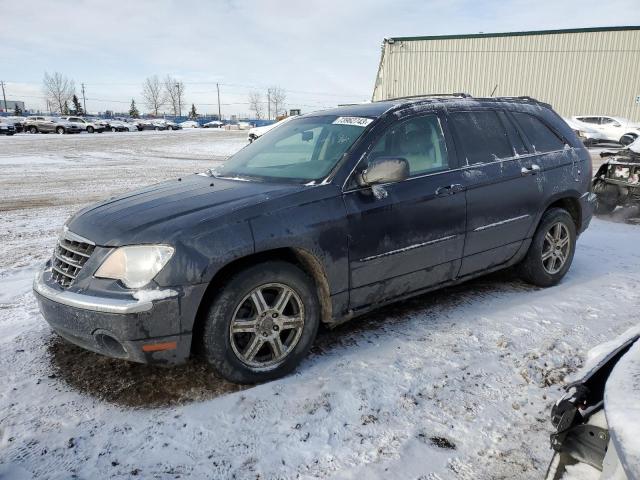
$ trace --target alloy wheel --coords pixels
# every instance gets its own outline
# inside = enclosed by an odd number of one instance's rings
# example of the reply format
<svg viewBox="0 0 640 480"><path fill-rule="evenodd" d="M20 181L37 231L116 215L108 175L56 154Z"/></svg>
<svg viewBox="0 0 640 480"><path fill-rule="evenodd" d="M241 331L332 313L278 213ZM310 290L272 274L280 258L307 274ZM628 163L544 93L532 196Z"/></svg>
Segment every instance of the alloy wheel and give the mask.
<svg viewBox="0 0 640 480"><path fill-rule="evenodd" d="M233 352L241 362L254 369L268 370L277 367L293 351L302 336L305 320L304 305L299 296L291 287L280 283L270 283L255 288L240 301L234 312L229 330L230 342Z"/></svg>
<svg viewBox="0 0 640 480"><path fill-rule="evenodd" d="M542 250L542 262L544 270L550 275L554 275L561 271L566 263L569 256L571 246L569 230L563 222L557 222L551 226L545 235Z"/></svg>

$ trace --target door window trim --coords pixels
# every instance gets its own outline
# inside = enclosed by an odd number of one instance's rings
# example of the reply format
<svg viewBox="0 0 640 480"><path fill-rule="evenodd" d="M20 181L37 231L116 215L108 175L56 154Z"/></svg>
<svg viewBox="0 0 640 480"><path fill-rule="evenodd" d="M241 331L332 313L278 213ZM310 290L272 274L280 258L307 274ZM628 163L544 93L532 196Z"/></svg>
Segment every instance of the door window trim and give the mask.
<svg viewBox="0 0 640 480"><path fill-rule="evenodd" d="M373 149L381 138L392 128L397 125L413 119L428 116L436 116L442 133L447 154L448 167L435 171L430 171L412 176L402 181L379 184L382 187L421 178L459 170L460 165L455 144L452 140L451 131L448 126L447 117L440 108L422 112L392 121L389 125L385 126L369 143L366 149L354 166L341 187L343 194L370 189L372 186L357 186L350 188L348 186L353 179L359 166L364 162L368 161L370 155Z"/></svg>

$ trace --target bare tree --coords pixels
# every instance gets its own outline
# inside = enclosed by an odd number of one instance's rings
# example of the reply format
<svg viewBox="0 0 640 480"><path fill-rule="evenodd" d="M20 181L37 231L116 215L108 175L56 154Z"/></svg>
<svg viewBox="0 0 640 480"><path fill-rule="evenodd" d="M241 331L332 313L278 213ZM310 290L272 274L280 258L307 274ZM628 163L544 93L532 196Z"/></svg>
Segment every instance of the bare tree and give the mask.
<svg viewBox="0 0 640 480"><path fill-rule="evenodd" d="M143 91L142 93L145 105L151 110L153 111L154 116L158 116L159 109L166 103L165 94L159 78L156 74L147 78L143 84Z"/></svg>
<svg viewBox="0 0 640 480"><path fill-rule="evenodd" d="M269 109L272 114L276 117L281 114L285 113L285 107L286 95L285 90L278 86L273 86L268 89L268 93Z"/></svg>
<svg viewBox="0 0 640 480"><path fill-rule="evenodd" d="M258 91L251 91L249 94L249 110L255 113L254 114L256 119L261 119L264 113L264 103L262 99L262 94Z"/></svg>
<svg viewBox="0 0 640 480"><path fill-rule="evenodd" d="M75 92L75 83L57 71L51 75L45 72L43 80L43 89L45 97L48 103L58 110L58 112L62 113L66 104L70 101Z"/></svg>
<svg viewBox="0 0 640 480"><path fill-rule="evenodd" d="M184 103L184 90L185 90L183 82L177 80L169 75L167 75L164 80L164 87L167 97L168 102L172 108L174 115L181 115L181 108Z"/></svg>

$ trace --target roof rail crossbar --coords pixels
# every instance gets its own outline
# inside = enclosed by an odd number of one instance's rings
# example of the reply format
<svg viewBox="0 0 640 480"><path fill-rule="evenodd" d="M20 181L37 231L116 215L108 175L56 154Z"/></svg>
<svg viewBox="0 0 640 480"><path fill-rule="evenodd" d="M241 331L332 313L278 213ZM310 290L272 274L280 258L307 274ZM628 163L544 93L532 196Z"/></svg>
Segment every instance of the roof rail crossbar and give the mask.
<svg viewBox="0 0 640 480"><path fill-rule="evenodd" d="M473 97L469 94L465 93L432 93L430 94L424 94L404 96L391 98L383 100L381 101L389 101L396 100L411 99L429 97L452 97L469 98Z"/></svg>

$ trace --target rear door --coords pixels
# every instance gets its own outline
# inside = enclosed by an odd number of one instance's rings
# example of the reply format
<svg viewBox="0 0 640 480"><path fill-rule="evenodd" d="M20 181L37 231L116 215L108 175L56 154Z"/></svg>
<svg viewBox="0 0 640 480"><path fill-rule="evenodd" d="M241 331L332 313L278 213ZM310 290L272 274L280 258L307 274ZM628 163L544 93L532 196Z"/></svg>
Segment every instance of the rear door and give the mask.
<svg viewBox="0 0 640 480"><path fill-rule="evenodd" d="M530 153L523 140L503 111L487 109L481 110L452 112L448 115L455 134L457 149L465 159L467 165L464 171L464 186L466 190L467 208L466 240L463 259L459 275L464 276L503 264L511 259L518 251L536 219L544 198L539 182L540 168L522 157Z"/></svg>
<svg viewBox="0 0 640 480"><path fill-rule="evenodd" d="M396 121L376 140L373 148L359 168L366 168L367 161L380 156L403 157L410 165L410 178L405 181L383 185L383 194L374 195L371 188L348 186L343 196L347 212L349 229L350 303L354 309L400 296L453 279L459 270L464 244L466 213L466 204L461 185L462 175L452 143L446 140L443 116L437 112Z"/></svg>
<svg viewBox="0 0 640 480"><path fill-rule="evenodd" d="M581 176L587 174L580 164L580 158L566 139L565 139L541 118L530 113L520 112L507 112L514 122L532 153L522 158L525 167L537 166L540 170L538 176L540 183L539 187L549 199L554 194L548 189L553 188L555 192L560 192L575 188L576 182L580 181Z"/></svg>

